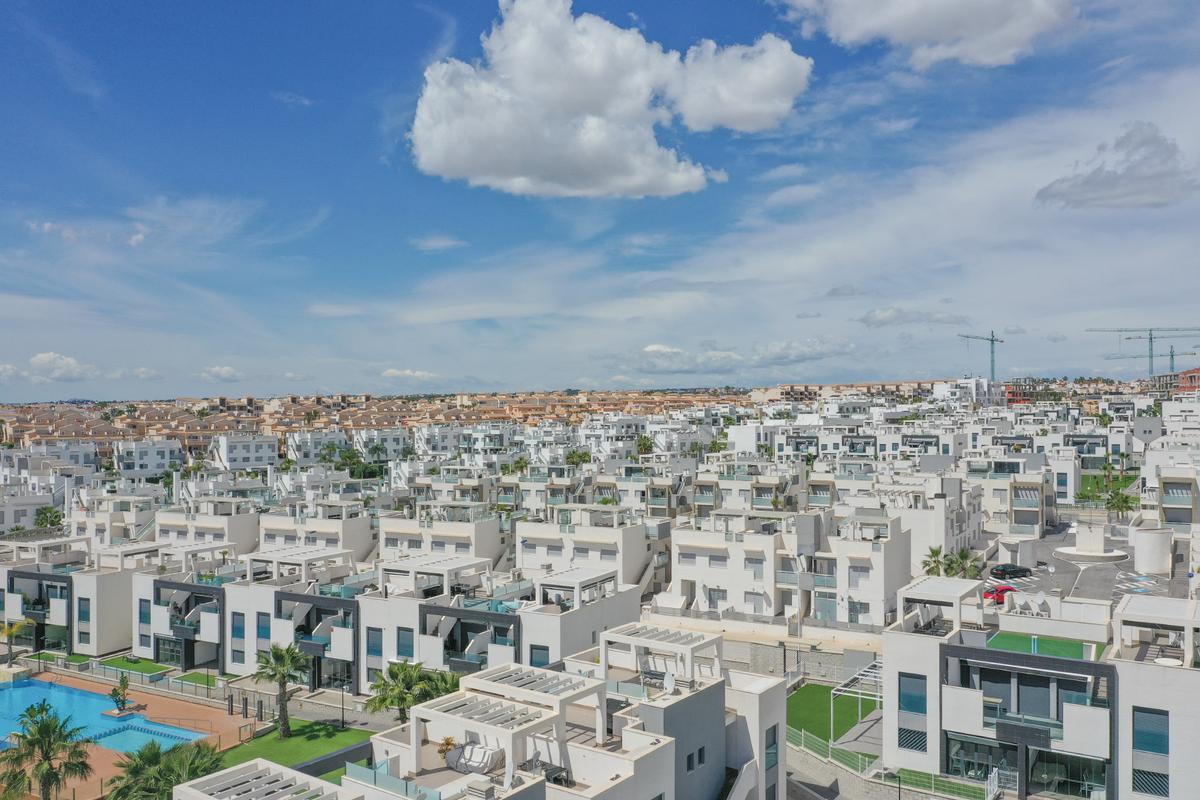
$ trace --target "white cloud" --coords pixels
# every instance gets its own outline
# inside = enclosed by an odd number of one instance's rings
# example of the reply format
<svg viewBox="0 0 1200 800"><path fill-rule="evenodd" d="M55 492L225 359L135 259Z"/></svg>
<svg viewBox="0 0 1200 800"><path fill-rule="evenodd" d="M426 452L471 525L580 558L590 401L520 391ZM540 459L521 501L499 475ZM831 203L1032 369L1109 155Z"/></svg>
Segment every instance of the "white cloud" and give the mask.
<svg viewBox="0 0 1200 800"><path fill-rule="evenodd" d="M22 373L18 368L11 364L4 363L0 363L0 383L8 383L18 378L22 377Z"/></svg>
<svg viewBox="0 0 1200 800"><path fill-rule="evenodd" d="M867 294L865 290L856 286L843 284L832 287L826 292L826 296L832 298L845 298L861 296Z"/></svg>
<svg viewBox="0 0 1200 800"><path fill-rule="evenodd" d="M631 360L633 369L641 373L660 375L684 374L707 375L725 375L792 366L850 354L855 349L853 344L825 337L816 337L799 340L763 341L744 353L718 347L714 344L694 352L670 345L656 344L645 345Z"/></svg>
<svg viewBox="0 0 1200 800"><path fill-rule="evenodd" d="M676 117L690 130L704 131L719 127L755 132L775 126L789 114L796 98L806 89L813 62L794 53L787 41L768 33L752 45L719 47L705 39L682 55L646 40L639 30L619 27L593 14L572 15L570 0L500 0L500 19L483 38L484 59L472 64L451 58L429 65L414 117L410 136L415 163L423 172L515 194L555 197L623 197L668 196L701 190L709 180L725 178L657 141L656 128L670 125Z"/></svg>
<svg viewBox="0 0 1200 800"><path fill-rule="evenodd" d="M783 181L799 179L807 175L810 169L805 165L798 163L788 163L779 165L755 176L755 180L762 181Z"/></svg>
<svg viewBox="0 0 1200 800"><path fill-rule="evenodd" d="M1069 175L1058 179L1038 190L1036 201L1071 208L1153 208L1175 204L1200 188L1197 170L1188 166L1178 144L1164 135L1155 124L1143 120L1128 125L1123 133L1110 143L1106 142L1097 147L1096 155Z"/></svg>
<svg viewBox="0 0 1200 800"><path fill-rule="evenodd" d="M886 135L892 135L902 133L910 130L917 124L918 120L915 116L906 118L888 118L878 119L873 122L875 129L880 133Z"/></svg>
<svg viewBox="0 0 1200 800"><path fill-rule="evenodd" d="M436 252L460 248L466 246L467 242L461 239L449 236L441 235L430 235L424 237L414 238L409 240L410 244L415 248L423 252Z"/></svg>
<svg viewBox="0 0 1200 800"><path fill-rule="evenodd" d="M880 327L923 324L958 325L967 323L969 319L965 316L941 311L927 311L907 309L893 306L868 310L858 321L870 327Z"/></svg>
<svg viewBox="0 0 1200 800"><path fill-rule="evenodd" d="M802 31L808 36L821 29L835 42L846 47L855 47L881 40L910 51L910 64L922 70L943 60L954 60L965 64L989 67L1011 64L1031 52L1038 37L1064 26L1077 15L1071 0L888 0L777 0L787 7L789 16L802 22Z"/></svg>
<svg viewBox="0 0 1200 800"><path fill-rule="evenodd" d="M311 107L315 102L308 97L292 91L278 91L272 93L271 97L278 102L286 106L293 107Z"/></svg>
<svg viewBox="0 0 1200 800"><path fill-rule="evenodd" d="M76 358L50 351L36 354L29 359L28 378L35 383L62 382L73 382L85 380L96 377L100 372L93 366L79 362Z"/></svg>
<svg viewBox="0 0 1200 800"><path fill-rule="evenodd" d="M163 376L157 370L147 367L136 367L129 369L118 369L110 371L106 376L110 380L137 380L141 381L158 380Z"/></svg>
<svg viewBox="0 0 1200 800"><path fill-rule="evenodd" d="M794 318L802 320L819 318L822 316L821 312L813 310L804 310L796 313Z"/></svg>
<svg viewBox="0 0 1200 800"><path fill-rule="evenodd" d="M311 379L311 376L303 373L288 371L290 372L285 372L283 376L285 380L292 381L306 381Z"/></svg>
<svg viewBox="0 0 1200 800"><path fill-rule="evenodd" d="M389 368L383 370L380 374L382 378L391 379L403 379L421 381L431 380L438 377L436 373L420 370Z"/></svg>
<svg viewBox="0 0 1200 800"><path fill-rule="evenodd" d="M206 381L213 382L224 382L228 383L242 381L244 376L241 372L230 366L210 366L202 369L199 376Z"/></svg>

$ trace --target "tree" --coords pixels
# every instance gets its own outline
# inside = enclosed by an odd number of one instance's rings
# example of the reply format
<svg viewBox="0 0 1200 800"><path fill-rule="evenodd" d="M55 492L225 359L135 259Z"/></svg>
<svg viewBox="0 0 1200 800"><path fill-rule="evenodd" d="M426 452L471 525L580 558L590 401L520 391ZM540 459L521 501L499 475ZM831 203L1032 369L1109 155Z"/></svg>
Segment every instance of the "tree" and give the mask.
<svg viewBox="0 0 1200 800"><path fill-rule="evenodd" d="M0 627L0 633L3 633L7 648L6 661L8 667L12 669L14 647L12 639L16 636L26 627L27 623L23 620L3 623Z"/></svg>
<svg viewBox="0 0 1200 800"><path fill-rule="evenodd" d="M1106 490L1111 490L1112 486L1112 479L1113 467L1110 462L1106 461L1102 468L1102 471L1104 475Z"/></svg>
<svg viewBox="0 0 1200 800"><path fill-rule="evenodd" d="M1113 490L1108 493L1105 500L1105 506L1106 510L1121 515L1131 512L1137 509L1140 504L1133 496L1119 490Z"/></svg>
<svg viewBox="0 0 1200 800"><path fill-rule="evenodd" d="M35 526L41 528L57 527L61 525L63 520L63 513L58 509L51 506L43 506L38 508L35 514Z"/></svg>
<svg viewBox="0 0 1200 800"><path fill-rule="evenodd" d="M70 716L62 717L44 700L25 709L18 719L18 730L9 735L10 747L0 753L0 781L3 785L3 797L14 800L36 791L41 800L51 800L69 780L82 780L90 777L93 771L88 759L87 746L93 742L83 734L84 727L72 725Z"/></svg>
<svg viewBox="0 0 1200 800"><path fill-rule="evenodd" d="M122 673L116 686L111 689L109 695L115 705L116 711L120 714L124 713L130 702L128 695L129 683L128 674Z"/></svg>
<svg viewBox="0 0 1200 800"><path fill-rule="evenodd" d="M291 729L288 711L288 685L300 682L308 665L308 657L301 653L294 643L285 647L272 645L269 650L259 651L257 667L254 674L257 681L277 684L278 727L280 740L291 736Z"/></svg>
<svg viewBox="0 0 1200 800"><path fill-rule="evenodd" d="M151 741L136 751L125 756L116 763L122 772L111 785L110 800L170 800L174 786L213 773L221 767L221 755L210 745L201 742L181 744L164 751L157 741Z"/></svg>
<svg viewBox="0 0 1200 800"><path fill-rule="evenodd" d="M321 446L317 452L317 460L328 465L333 465L338 458L338 447L336 443L332 442L328 442Z"/></svg>
<svg viewBox="0 0 1200 800"><path fill-rule="evenodd" d="M380 442L374 442L367 448L367 452L375 462L381 462L386 460L387 452L386 446Z"/></svg>
<svg viewBox="0 0 1200 800"><path fill-rule="evenodd" d="M962 548L946 557L943 574L950 577L977 579L982 576L982 566L975 558L974 553L968 548Z"/></svg>
<svg viewBox="0 0 1200 800"><path fill-rule="evenodd" d="M648 455L654 452L654 443L651 437L643 434L638 436L636 442L636 447L638 455Z"/></svg>
<svg viewBox="0 0 1200 800"><path fill-rule="evenodd" d="M529 467L529 460L523 455L519 456L513 461L512 466L513 471L519 474L525 472Z"/></svg>
<svg viewBox="0 0 1200 800"><path fill-rule="evenodd" d="M579 466L590 463L592 459L592 455L590 451L585 449L579 450L570 450L566 455L565 460L568 465Z"/></svg>
<svg viewBox="0 0 1200 800"><path fill-rule="evenodd" d="M371 695L366 704L368 710L375 712L395 709L400 720L407 721L409 708L429 700L458 691L460 677L454 673L425 671L420 663L392 662L384 671L380 672L371 687Z"/></svg>
<svg viewBox="0 0 1200 800"><path fill-rule="evenodd" d="M943 553L943 548L939 546L932 546L921 563L921 567L925 575L932 576L938 576L942 575L946 567L946 558Z"/></svg>
<svg viewBox="0 0 1200 800"><path fill-rule="evenodd" d="M1113 418L1108 412L1102 412L1097 417L1097 422L1100 427L1107 428L1113 423Z"/></svg>

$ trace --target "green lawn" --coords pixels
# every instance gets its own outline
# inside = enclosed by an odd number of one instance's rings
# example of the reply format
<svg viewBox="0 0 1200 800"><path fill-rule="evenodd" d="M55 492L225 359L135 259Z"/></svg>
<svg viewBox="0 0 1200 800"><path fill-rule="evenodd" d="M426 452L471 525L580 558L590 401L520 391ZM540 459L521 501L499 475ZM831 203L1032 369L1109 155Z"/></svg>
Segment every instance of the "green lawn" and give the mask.
<svg viewBox="0 0 1200 800"><path fill-rule="evenodd" d="M112 658L99 662L104 666L127 671L150 675L156 674L170 670L170 666L160 664L148 660L130 661L125 655Z"/></svg>
<svg viewBox="0 0 1200 800"><path fill-rule="evenodd" d="M178 676L178 680L189 683L211 688L215 688L218 684L218 676L210 673L198 672L191 672ZM220 678L226 678L230 676L221 673Z"/></svg>
<svg viewBox="0 0 1200 800"><path fill-rule="evenodd" d="M1087 490L1102 495L1110 491L1106 487L1105 477L1101 475L1086 474L1081 476L1079 491ZM1111 484L1112 490L1122 490L1134 482L1138 476L1138 472L1129 473L1128 470L1126 475L1123 479L1119 473L1114 472Z"/></svg>
<svg viewBox="0 0 1200 800"><path fill-rule="evenodd" d="M988 648L1014 652L1036 654L1080 660L1088 660L1087 655L1086 643L1081 641L1044 636L1036 636L1036 647L1033 637L1027 634L1011 632L998 632L987 643ZM1097 648L1097 653L1103 648Z"/></svg>
<svg viewBox="0 0 1200 800"><path fill-rule="evenodd" d="M64 656L60 653L45 651L32 654L28 657L44 662L55 663ZM75 664L85 663L91 660L90 656L79 654L73 654L65 656L66 663Z"/></svg>
<svg viewBox="0 0 1200 800"><path fill-rule="evenodd" d="M298 720L292 720L292 737L281 741L276 732L271 732L244 744L237 745L224 753L223 764L227 767L260 757L285 766L294 766L349 745L369 739L371 731L355 728L340 729L336 724Z"/></svg>
<svg viewBox="0 0 1200 800"><path fill-rule="evenodd" d="M787 702L787 722L789 727L806 730L824 740L828 740L830 733L830 702L832 686L810 683L802 686L789 696ZM839 696L836 700L836 725L834 729L834 739L840 738L860 720L858 699L850 696ZM874 700L862 699L862 717L876 708Z"/></svg>

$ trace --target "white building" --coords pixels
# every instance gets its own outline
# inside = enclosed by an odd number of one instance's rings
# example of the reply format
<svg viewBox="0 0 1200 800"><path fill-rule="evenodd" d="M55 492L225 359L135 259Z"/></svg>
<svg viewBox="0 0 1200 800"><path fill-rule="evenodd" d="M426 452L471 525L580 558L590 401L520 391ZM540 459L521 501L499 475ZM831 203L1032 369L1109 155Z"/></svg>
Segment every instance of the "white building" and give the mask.
<svg viewBox="0 0 1200 800"><path fill-rule="evenodd" d="M245 433L225 434L214 437L210 445L208 456L213 465L219 469L234 471L243 471L264 470L277 465L279 459L278 452L278 440L275 436Z"/></svg>
<svg viewBox="0 0 1200 800"><path fill-rule="evenodd" d="M131 478L157 477L166 472L172 472L184 464L184 453L180 443L173 439L148 439L133 441L114 441L112 445L114 466L122 477Z"/></svg>

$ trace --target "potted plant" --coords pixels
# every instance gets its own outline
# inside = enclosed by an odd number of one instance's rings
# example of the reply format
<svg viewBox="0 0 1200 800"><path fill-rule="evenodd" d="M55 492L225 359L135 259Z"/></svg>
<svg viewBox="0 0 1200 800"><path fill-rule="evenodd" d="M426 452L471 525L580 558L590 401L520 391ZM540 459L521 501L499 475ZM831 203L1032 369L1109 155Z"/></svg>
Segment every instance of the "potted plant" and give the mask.
<svg viewBox="0 0 1200 800"><path fill-rule="evenodd" d="M457 743L453 737L447 736L440 740L437 747L437 752L444 760L448 757L449 753L458 747Z"/></svg>
<svg viewBox="0 0 1200 800"><path fill-rule="evenodd" d="M116 717L122 717L133 712L127 711L131 701L128 696L129 682L128 674L122 674L118 681L117 685L111 689L109 696L115 706L115 710L111 712L104 712L109 715Z"/></svg>

